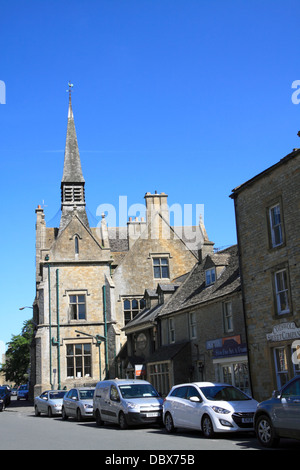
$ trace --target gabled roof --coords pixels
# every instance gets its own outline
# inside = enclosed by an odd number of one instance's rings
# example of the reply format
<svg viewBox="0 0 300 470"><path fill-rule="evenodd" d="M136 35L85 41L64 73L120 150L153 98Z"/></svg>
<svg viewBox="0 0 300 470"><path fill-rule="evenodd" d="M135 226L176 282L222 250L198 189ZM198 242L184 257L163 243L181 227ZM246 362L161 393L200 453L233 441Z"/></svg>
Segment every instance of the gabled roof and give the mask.
<svg viewBox="0 0 300 470"><path fill-rule="evenodd" d="M253 184L254 183L261 178L267 175L280 166L286 164L292 159L298 157L300 154L300 149L296 148L291 153L287 155L278 162L255 176L244 183L238 186L232 190L232 194L229 196L234 199L235 199L241 191L242 191Z"/></svg>
<svg viewBox="0 0 300 470"><path fill-rule="evenodd" d="M213 285L206 286L205 279L205 266L208 254L201 263L196 264L186 279L179 287L164 306L164 308L160 311L159 316L166 315L190 308L216 299L240 290L241 289L240 282L239 268L238 251L237 244L219 253L215 253L213 257L216 263L218 256L222 257L221 263L224 263L226 254L227 265Z"/></svg>

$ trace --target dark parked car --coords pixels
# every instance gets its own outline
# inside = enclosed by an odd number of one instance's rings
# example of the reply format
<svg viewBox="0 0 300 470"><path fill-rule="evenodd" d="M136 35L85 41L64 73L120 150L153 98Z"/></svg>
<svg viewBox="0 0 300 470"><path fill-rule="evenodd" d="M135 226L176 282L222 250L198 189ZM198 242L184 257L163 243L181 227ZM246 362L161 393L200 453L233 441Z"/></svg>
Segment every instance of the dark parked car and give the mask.
<svg viewBox="0 0 300 470"><path fill-rule="evenodd" d="M10 392L7 387L0 387L0 411L3 411L10 403L11 398L10 397Z"/></svg>
<svg viewBox="0 0 300 470"><path fill-rule="evenodd" d="M17 392L17 400L23 399L28 400L29 390L29 389L28 385L20 385Z"/></svg>
<svg viewBox="0 0 300 470"><path fill-rule="evenodd" d="M272 398L259 404L254 418L256 434L260 444L266 447L277 447L281 438L289 438L300 439L300 375L289 382L279 391L273 391Z"/></svg>

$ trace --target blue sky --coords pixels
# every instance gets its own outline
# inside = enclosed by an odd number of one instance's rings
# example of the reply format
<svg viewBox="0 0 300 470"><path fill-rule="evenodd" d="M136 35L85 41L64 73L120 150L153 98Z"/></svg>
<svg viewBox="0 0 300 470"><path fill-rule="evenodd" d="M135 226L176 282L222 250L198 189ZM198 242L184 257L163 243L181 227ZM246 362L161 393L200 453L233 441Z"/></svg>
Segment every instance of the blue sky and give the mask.
<svg viewBox="0 0 300 470"><path fill-rule="evenodd" d="M232 189L273 164L300 145L297 133L300 128L300 107L292 103L292 82L300 80L299 59L299 0L108 0L15 0L1 2L0 29L0 80L5 83L6 102L0 106L1 207L1 283L0 344L8 342L13 334L19 334L24 321L31 316L31 309L20 311L19 307L32 305L35 294L35 207L44 203L47 221L58 222L67 118L68 95L66 91L69 79L74 84L72 101L83 171L86 182L87 211L96 219L97 206L106 203L118 207L119 196L127 196L128 204L143 203L145 192L166 192L169 196L169 204L204 204L205 225L210 238L218 248L236 243L236 235L233 203L229 196Z"/></svg>

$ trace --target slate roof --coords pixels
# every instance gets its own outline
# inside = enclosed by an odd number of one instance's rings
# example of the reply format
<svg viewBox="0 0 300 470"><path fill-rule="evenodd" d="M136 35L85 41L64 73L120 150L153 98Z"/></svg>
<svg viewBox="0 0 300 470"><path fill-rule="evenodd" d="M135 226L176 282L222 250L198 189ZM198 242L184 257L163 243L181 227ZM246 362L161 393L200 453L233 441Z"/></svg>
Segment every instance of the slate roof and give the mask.
<svg viewBox="0 0 300 470"><path fill-rule="evenodd" d="M66 142L65 148L64 167L63 172L62 183L84 183L85 181L83 177L80 158L75 125L73 113L72 109L71 100L69 102L68 120Z"/></svg>
<svg viewBox="0 0 300 470"><path fill-rule="evenodd" d="M160 311L159 316L165 315L180 311L224 296L240 290L241 288L240 281L239 268L238 251L237 244L221 252L211 255L207 255L201 263L197 263L188 276ZM205 279L205 265L209 258L218 266L224 266L224 269L213 285L206 286Z"/></svg>

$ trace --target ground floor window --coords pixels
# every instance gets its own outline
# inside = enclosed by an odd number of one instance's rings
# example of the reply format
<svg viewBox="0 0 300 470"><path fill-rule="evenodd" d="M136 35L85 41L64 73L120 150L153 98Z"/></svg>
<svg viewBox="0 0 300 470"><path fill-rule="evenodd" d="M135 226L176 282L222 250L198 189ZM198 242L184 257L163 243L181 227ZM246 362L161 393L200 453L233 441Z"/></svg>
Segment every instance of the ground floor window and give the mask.
<svg viewBox="0 0 300 470"><path fill-rule="evenodd" d="M290 380L295 376L300 374L300 360L299 341L295 341L294 343L285 345L281 347L275 347L273 350L275 370L276 380L276 385L279 390Z"/></svg>
<svg viewBox="0 0 300 470"><path fill-rule="evenodd" d="M91 365L91 343L84 343L82 344L69 344L66 346L67 372L67 378L75 378L90 377L92 376Z"/></svg>
<svg viewBox="0 0 300 470"><path fill-rule="evenodd" d="M162 363L149 364L148 368L149 374L149 380L151 383L162 396L166 396L169 392L171 387L170 376L170 367L169 362L160 362Z"/></svg>
<svg viewBox="0 0 300 470"><path fill-rule="evenodd" d="M216 370L216 381L219 381L233 385L248 394L251 394L248 363L247 360L241 360L236 359L235 361L217 362L215 363L217 367Z"/></svg>

